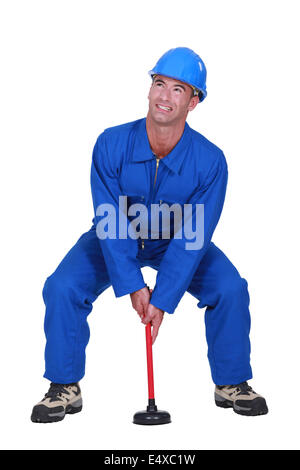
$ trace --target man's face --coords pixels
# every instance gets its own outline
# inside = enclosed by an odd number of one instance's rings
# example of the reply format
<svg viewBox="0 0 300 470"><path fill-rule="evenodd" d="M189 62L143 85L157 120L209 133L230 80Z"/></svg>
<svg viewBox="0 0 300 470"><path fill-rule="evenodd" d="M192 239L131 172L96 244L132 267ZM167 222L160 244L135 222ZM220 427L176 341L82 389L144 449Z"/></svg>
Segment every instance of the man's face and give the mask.
<svg viewBox="0 0 300 470"><path fill-rule="evenodd" d="M183 82L160 75L157 75L154 79L148 95L149 103L149 113L151 117L157 124L169 126L179 122L185 122L188 112L194 109L199 101L198 96L193 96L193 92L191 87Z"/></svg>

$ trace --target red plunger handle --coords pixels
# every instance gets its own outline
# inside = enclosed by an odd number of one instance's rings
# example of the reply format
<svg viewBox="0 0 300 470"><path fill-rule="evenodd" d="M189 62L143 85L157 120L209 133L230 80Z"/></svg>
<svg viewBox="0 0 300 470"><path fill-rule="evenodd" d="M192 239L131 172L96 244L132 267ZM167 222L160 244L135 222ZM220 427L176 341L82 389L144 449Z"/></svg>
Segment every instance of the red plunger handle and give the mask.
<svg viewBox="0 0 300 470"><path fill-rule="evenodd" d="M151 323L149 322L146 326L145 328L146 332L146 341L147 361L148 383L148 395L149 399L154 399L154 386L153 371L153 367L152 346L151 324Z"/></svg>

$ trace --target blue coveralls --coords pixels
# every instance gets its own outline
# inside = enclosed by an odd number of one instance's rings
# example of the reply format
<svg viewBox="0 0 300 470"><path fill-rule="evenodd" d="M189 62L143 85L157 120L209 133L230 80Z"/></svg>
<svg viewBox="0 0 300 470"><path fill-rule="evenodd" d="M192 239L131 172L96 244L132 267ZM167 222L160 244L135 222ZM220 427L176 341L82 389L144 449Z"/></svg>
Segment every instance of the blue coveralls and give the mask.
<svg viewBox="0 0 300 470"><path fill-rule="evenodd" d="M46 343L45 355L46 369L44 376L53 382L64 383L78 382L85 374L85 351L89 338L89 327L86 319L92 308L92 304L103 291L112 285L117 298L145 287L141 268L148 265L158 271L156 282L151 298L152 304L170 314L174 312L186 290L197 299L199 308L206 307L205 320L209 362L214 383L219 385L236 384L251 378L249 329L250 325L249 302L247 283L220 249L215 246L211 239L221 213L225 196L227 180L227 165L223 152L199 133L189 127L187 122L181 138L172 151L158 162L150 147L144 119L107 129L98 138L93 151L91 174L91 185L95 215L91 229L81 236L56 269L46 280L43 291L43 296L46 307L45 325ZM158 239L107 238L100 240L96 233L96 226L101 218L96 212L99 204L108 203L118 208L119 196L127 196L130 204L140 202L149 207L151 203L160 204L204 204L204 243L201 249L185 250L186 238Z"/></svg>

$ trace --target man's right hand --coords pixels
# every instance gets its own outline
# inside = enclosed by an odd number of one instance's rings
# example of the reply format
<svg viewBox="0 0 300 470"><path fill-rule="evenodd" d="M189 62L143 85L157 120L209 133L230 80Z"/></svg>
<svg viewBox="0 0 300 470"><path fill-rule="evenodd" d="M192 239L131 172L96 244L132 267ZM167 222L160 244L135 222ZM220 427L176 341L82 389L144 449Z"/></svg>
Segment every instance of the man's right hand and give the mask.
<svg viewBox="0 0 300 470"><path fill-rule="evenodd" d="M145 315L146 315L149 303L152 290L151 288L149 291L148 287L145 287L141 289L130 294L132 305L142 320Z"/></svg>

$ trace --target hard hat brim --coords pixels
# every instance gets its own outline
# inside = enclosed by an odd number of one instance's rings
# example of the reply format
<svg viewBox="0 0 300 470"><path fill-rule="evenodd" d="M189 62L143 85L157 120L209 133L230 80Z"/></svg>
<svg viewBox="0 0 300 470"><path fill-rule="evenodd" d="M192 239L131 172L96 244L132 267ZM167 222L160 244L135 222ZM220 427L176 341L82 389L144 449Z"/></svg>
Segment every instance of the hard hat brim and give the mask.
<svg viewBox="0 0 300 470"><path fill-rule="evenodd" d="M196 90L198 93L200 103L202 101L203 101L207 94L206 90L200 89L195 85L193 83L189 83L185 81L180 78L175 76L171 76L164 74L159 73L159 72L154 70L150 70L148 73L152 79L153 75L161 75L166 77L169 78L180 81L180 82L184 83L189 86ZM201 97L200 95L201 92Z"/></svg>

